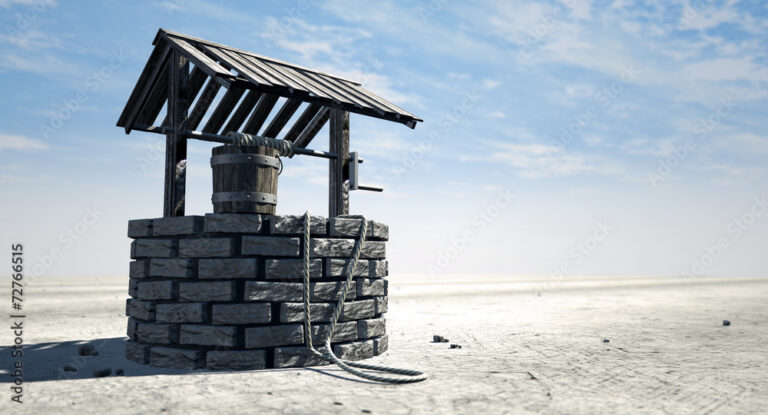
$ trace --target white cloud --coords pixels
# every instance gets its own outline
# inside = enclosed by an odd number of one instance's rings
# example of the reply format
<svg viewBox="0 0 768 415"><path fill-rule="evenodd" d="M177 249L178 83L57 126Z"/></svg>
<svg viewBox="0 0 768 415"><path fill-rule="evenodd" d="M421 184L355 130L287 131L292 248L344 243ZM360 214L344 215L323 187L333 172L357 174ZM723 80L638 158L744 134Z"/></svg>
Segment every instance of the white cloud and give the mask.
<svg viewBox="0 0 768 415"><path fill-rule="evenodd" d="M502 82L498 80L490 79L483 79L482 83L482 87L487 90L489 90L497 88L502 85Z"/></svg>
<svg viewBox="0 0 768 415"><path fill-rule="evenodd" d="M0 34L0 43L7 43L24 49L31 50L51 48L62 48L63 43L60 38L54 35L36 30L29 30L27 31L14 34L10 33L6 34Z"/></svg>
<svg viewBox="0 0 768 415"><path fill-rule="evenodd" d="M39 150L44 150L50 147L46 144L34 139L18 135L0 134L0 151L7 150L32 151Z"/></svg>
<svg viewBox="0 0 768 415"><path fill-rule="evenodd" d="M0 7L9 8L14 5L32 6L41 7L48 7L56 5L56 2L53 0L0 0Z"/></svg>
<svg viewBox="0 0 768 415"><path fill-rule="evenodd" d="M690 64L685 67L685 73L694 79L708 80L713 81L738 81L743 80L764 82L768 81L768 68L756 64L749 58L719 58Z"/></svg>
<svg viewBox="0 0 768 415"><path fill-rule="evenodd" d="M540 144L518 144L493 141L489 141L489 145L494 148L490 154L482 159L506 164L518 170L518 176L532 179L572 175L580 173L591 172L597 170L592 166L588 165L582 156L568 153L560 147ZM460 156L461 161L473 161L481 159L468 156Z"/></svg>
<svg viewBox="0 0 768 415"><path fill-rule="evenodd" d="M494 111L488 114L490 118L502 119L506 118L506 114L504 112L500 111Z"/></svg>

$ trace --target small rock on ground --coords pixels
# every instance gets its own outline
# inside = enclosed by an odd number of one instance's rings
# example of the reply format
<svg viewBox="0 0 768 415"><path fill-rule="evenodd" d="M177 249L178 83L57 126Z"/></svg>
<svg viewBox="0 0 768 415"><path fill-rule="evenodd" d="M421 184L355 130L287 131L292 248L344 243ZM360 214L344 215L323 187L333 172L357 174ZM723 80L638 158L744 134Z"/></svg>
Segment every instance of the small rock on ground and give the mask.
<svg viewBox="0 0 768 415"><path fill-rule="evenodd" d="M91 344L83 344L78 347L78 355L81 356L98 356L98 352L96 350L95 346Z"/></svg>
<svg viewBox="0 0 768 415"><path fill-rule="evenodd" d="M731 322L728 320L723 320L723 326L730 326Z"/></svg>

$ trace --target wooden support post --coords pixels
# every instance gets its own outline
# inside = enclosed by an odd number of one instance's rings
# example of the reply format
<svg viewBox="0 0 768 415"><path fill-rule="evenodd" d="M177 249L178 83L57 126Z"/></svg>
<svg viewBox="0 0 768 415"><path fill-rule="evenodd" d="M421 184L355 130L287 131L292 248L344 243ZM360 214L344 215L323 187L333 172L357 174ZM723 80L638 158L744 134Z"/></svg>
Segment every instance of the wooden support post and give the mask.
<svg viewBox="0 0 768 415"><path fill-rule="evenodd" d="M169 76L168 113L168 119L171 130L166 136L165 192L164 197L164 217L184 216L185 189L187 146L187 139L183 132L187 129L186 122L189 105L189 64L187 58L174 50L171 57Z"/></svg>
<svg viewBox="0 0 768 415"><path fill-rule="evenodd" d="M337 109L330 109L330 124L329 151L338 155L338 158L330 160L329 179L329 217L332 218L340 215L349 214L349 190L348 181L349 145L349 112Z"/></svg>

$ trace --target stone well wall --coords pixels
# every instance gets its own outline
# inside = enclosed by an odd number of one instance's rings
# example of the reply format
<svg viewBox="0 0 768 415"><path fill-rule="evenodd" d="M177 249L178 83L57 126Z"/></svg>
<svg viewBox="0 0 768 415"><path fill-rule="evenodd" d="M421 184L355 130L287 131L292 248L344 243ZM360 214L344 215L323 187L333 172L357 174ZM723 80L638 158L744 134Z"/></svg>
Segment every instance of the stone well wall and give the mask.
<svg viewBox="0 0 768 415"><path fill-rule="evenodd" d="M175 368L247 369L294 367L324 364L324 360L305 354L304 340L302 292L303 218L299 216L263 216L255 214L209 214L201 216L130 220L127 235L132 238L129 291L126 307L128 326L127 358L138 363ZM368 358L384 353L388 344L383 315L387 310L387 262L385 258L385 242L388 238L388 226L370 220L367 236L342 315L333 338L334 351L340 357L352 360ZM360 220L311 217L311 309L314 343L319 346L328 326L360 225Z"/></svg>

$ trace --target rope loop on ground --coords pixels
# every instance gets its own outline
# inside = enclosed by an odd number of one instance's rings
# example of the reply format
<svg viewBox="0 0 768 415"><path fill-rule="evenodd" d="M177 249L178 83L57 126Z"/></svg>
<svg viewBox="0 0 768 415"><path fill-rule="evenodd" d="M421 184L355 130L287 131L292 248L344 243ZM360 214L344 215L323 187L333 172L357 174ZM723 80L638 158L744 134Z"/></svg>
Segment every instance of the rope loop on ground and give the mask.
<svg viewBox="0 0 768 415"><path fill-rule="evenodd" d="M293 142L274 138L264 137L232 131L231 131L226 134L233 139L233 144L239 147L248 146L259 146L271 148L277 150L280 156L292 158L294 154Z"/></svg>
<svg viewBox="0 0 768 415"><path fill-rule="evenodd" d="M360 237L356 240L351 260L346 269L345 280L342 285L337 303L327 332L324 339L322 352L315 349L312 340L310 304L310 214L307 210L304 216L303 241L304 245L303 266L304 275L303 288L305 345L307 350L313 354L337 365L344 370L356 376L377 382L397 384L414 383L427 379L427 375L423 372L417 370L388 367L344 360L336 356L332 350L331 341L339 318L343 309L347 294L366 236L368 223L362 215L347 215L337 216L340 218L361 220ZM363 369L376 372L393 374L398 376L385 376L374 373L366 372L357 369Z"/></svg>

